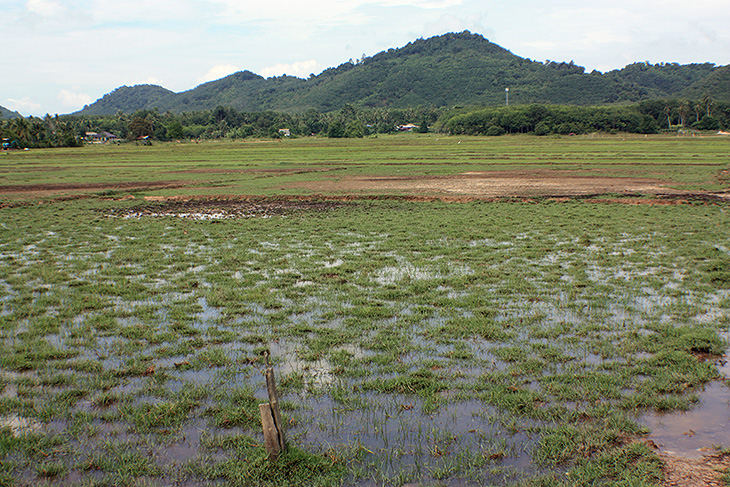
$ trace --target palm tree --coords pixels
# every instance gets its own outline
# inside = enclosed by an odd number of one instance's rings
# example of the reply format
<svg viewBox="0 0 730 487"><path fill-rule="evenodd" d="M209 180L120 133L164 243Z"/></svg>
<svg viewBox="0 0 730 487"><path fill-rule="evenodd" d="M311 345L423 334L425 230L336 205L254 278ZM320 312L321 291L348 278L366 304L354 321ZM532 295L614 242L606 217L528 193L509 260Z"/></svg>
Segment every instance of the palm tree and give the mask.
<svg viewBox="0 0 730 487"><path fill-rule="evenodd" d="M667 116L668 128L669 129L671 130L671 107L667 106L664 108L664 112L666 115Z"/></svg>
<svg viewBox="0 0 730 487"><path fill-rule="evenodd" d="M714 99L713 101L709 94L705 94L702 99L702 105L707 108L706 109L706 113L709 118L711 116L710 109L713 104L714 106Z"/></svg>
<svg viewBox="0 0 730 487"><path fill-rule="evenodd" d="M13 120L11 129L14 131L16 136L22 141L27 141L30 136L30 125L25 117L19 117Z"/></svg>
<svg viewBox="0 0 730 487"><path fill-rule="evenodd" d="M699 117L703 107L702 106L700 103L698 103L694 105L694 111L696 115L696 123L699 123L700 118Z"/></svg>
<svg viewBox="0 0 730 487"><path fill-rule="evenodd" d="M688 102L684 100L680 103L678 110L678 112L680 119L680 124L683 126L687 125L686 124L686 118L687 116L690 112L690 107Z"/></svg>

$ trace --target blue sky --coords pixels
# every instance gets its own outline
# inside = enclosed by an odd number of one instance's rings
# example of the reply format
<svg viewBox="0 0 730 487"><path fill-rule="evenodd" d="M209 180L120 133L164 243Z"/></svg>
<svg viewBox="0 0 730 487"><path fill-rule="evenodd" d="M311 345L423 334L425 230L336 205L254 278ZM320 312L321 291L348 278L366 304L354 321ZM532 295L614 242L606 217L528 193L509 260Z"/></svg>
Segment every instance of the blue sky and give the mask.
<svg viewBox="0 0 730 487"><path fill-rule="evenodd" d="M404 45L417 38L467 30L481 35L520 56L536 60L572 61L590 70L609 71L637 61L730 64L730 5L727 0L614 0L610 1L528 0L501 1L489 0L281 0L275 1L219 0L0 0L0 37L3 50L0 71L0 105L26 115L63 114L75 111L122 85L152 83L180 92L239 70L249 70L267 77L284 74L306 77L351 59Z"/></svg>

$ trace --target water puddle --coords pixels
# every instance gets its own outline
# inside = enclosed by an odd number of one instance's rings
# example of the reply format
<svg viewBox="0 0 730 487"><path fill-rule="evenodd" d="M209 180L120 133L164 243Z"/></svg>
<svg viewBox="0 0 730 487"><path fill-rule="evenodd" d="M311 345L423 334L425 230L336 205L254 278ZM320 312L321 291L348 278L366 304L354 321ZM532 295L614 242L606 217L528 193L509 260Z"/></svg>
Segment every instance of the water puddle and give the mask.
<svg viewBox="0 0 730 487"><path fill-rule="evenodd" d="M179 440L163 447L159 453L160 458L167 463L172 463L183 464L199 456L201 452L201 437L206 434L216 434L216 430L211 431L207 426L207 422L202 420L196 420L184 428L180 436Z"/></svg>
<svg viewBox="0 0 730 487"><path fill-rule="evenodd" d="M697 459L708 453L712 453L716 447L730 447L730 379L730 361L723 359L718 362L719 372L725 376L724 380L708 383L701 394L699 403L688 412L663 414L654 412L647 415L640 419L641 423L647 426L651 431L650 439L656 443L662 452L692 459Z"/></svg>
<svg viewBox="0 0 730 487"><path fill-rule="evenodd" d="M652 433L650 437L659 447L662 452L692 459L700 458L705 454L713 452L716 446L730 447L730 386L724 382L714 382L707 385L701 397L700 404L688 412L667 414L653 413L642 418L641 422L651 429Z"/></svg>
<svg viewBox="0 0 730 487"><path fill-rule="evenodd" d="M15 437L41 430L43 426L41 423L33 419L25 418L17 414L8 414L10 415L0 416L0 429L8 428ZM17 385L8 382L0 391L0 399L12 399L17 397ZM11 380L21 377L21 374L7 373L0 370L0 379Z"/></svg>
<svg viewBox="0 0 730 487"><path fill-rule="evenodd" d="M469 401L445 404L436 411L425 412L421 401L412 397L368 395L357 398L367 405L363 408L352 409L345 404L337 403L324 396L309 399L305 408L312 408L308 415L311 419L291 429L290 434L299 438L303 443L325 447L332 444L359 445L365 455L364 461L386 477L406 472L428 480L430 472L446 465L458 466L460 462L485 461L492 466L480 473L482 480L499 481L506 468L517 468L523 475L535 472L530 455L535 439L528 434L509 430L502 424L502 413L477 401ZM466 485L463 478L458 483L449 485ZM465 457L461 452L470 452ZM466 463L460 466L466 468Z"/></svg>
<svg viewBox="0 0 730 487"><path fill-rule="evenodd" d="M278 367L277 373L282 377L291 374L301 374L303 380L310 390L315 390L325 388L332 385L335 381L333 366L328 359L322 358L311 361L298 358L297 352L306 347L298 342L292 341L280 340L279 342L271 343L269 347L273 357L283 357L283 362ZM363 358L367 353L359 347L352 345L347 345L334 348L335 352L339 350L349 353L355 359Z"/></svg>
<svg viewBox="0 0 730 487"><path fill-rule="evenodd" d="M403 281L419 281L424 280L428 281L444 279L446 277L458 277L471 275L475 272L467 266L453 266L448 269L448 276L439 270L430 268L418 267L397 256L398 266L386 266L377 271L372 278L374 282L382 286L393 285L399 284Z"/></svg>
<svg viewBox="0 0 730 487"><path fill-rule="evenodd" d="M25 418L15 414L0 417L0 429L9 428L12 433L16 438L25 434L41 430L43 425L39 422L32 419Z"/></svg>

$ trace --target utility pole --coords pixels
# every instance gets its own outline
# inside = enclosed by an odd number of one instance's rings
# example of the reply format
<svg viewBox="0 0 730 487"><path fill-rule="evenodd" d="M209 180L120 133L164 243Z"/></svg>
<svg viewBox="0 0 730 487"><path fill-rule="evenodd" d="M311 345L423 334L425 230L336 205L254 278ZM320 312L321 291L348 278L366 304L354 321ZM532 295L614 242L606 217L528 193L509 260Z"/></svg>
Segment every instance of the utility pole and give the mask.
<svg viewBox="0 0 730 487"><path fill-rule="evenodd" d="M506 106L509 106L509 87L505 88L506 98Z"/></svg>

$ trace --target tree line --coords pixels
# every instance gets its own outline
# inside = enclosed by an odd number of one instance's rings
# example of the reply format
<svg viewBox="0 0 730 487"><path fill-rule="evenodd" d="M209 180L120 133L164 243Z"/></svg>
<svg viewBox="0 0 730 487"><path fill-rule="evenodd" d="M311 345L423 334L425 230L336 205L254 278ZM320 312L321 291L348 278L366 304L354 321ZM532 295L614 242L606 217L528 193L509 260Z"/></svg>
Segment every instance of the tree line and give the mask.
<svg viewBox="0 0 730 487"><path fill-rule="evenodd" d="M404 124L416 124L419 131L434 131L447 134L472 135L534 134L538 136L556 134L578 134L594 132L651 134L681 130L715 131L730 128L730 103L715 101L706 96L698 100L652 100L630 105L615 105L594 107L534 104L505 107L473 108L455 107L448 109L426 108L364 108L349 104L336 111L323 112L313 109L294 114L274 111L241 112L229 107L219 106L213 110L176 114L155 110L139 110L131 114L120 112L114 115L34 117L0 120L0 137L20 147L70 147L82 145L90 132L114 134L118 140L131 141L143 138L160 141L215 139L276 138L291 136L361 137L394 132Z"/></svg>
<svg viewBox="0 0 730 487"><path fill-rule="evenodd" d="M4 146L37 148L42 147L76 147L82 145L82 140L78 135L76 123L61 117L47 115L43 118L31 117L26 118L20 117L4 120L0 118L0 137Z"/></svg>
<svg viewBox="0 0 730 487"><path fill-rule="evenodd" d="M155 109L137 111L131 114L120 112L114 115L75 116L71 115L40 118L33 117L5 120L0 120L0 137L15 142L17 146L34 148L79 146L89 139L88 133L111 133L120 141L134 141L142 138L159 141L262 138L279 138L288 135L297 137L314 135L332 137L358 137L395 132L398 126L414 121L424 127L435 124L441 112L431 108L379 109L364 109L346 104L342 109L330 112L322 112L312 109L296 114L272 111L240 112L232 108L220 106L213 110L174 114L170 112L162 113Z"/></svg>
<svg viewBox="0 0 730 487"><path fill-rule="evenodd" d="M541 136L556 134L562 135L592 133L591 132L652 134L682 130L715 131L730 128L730 103L713 101L709 96L699 100L652 100L630 105L615 105L596 107L589 107L558 105L542 105L536 104L508 107L479 109L453 115L444 122L443 129L452 134L475 135L496 135L520 133L528 133Z"/></svg>

